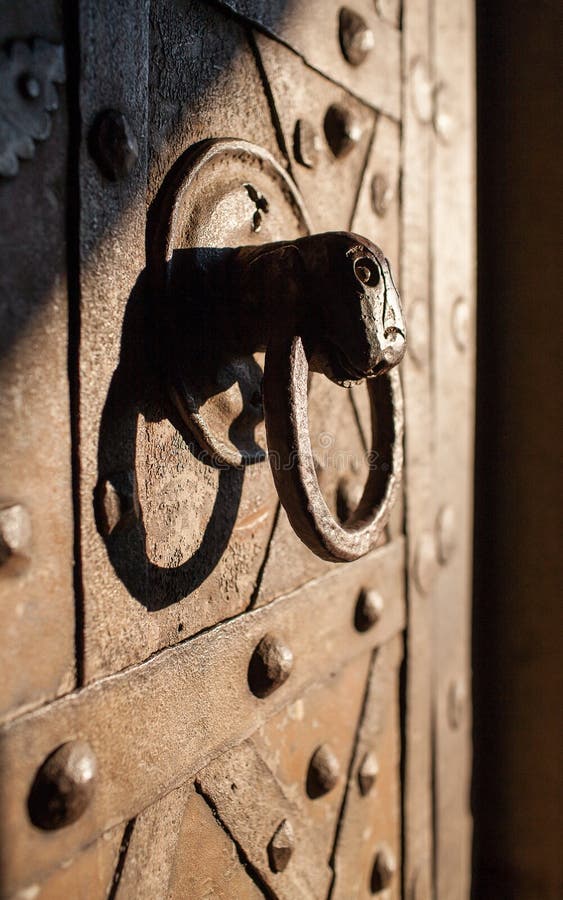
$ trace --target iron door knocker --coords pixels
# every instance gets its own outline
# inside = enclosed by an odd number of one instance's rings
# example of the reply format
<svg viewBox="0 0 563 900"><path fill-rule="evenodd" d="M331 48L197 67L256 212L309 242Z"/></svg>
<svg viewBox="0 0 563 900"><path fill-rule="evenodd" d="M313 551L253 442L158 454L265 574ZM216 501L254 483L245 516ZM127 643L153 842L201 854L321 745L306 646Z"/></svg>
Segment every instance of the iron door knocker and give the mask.
<svg viewBox="0 0 563 900"><path fill-rule="evenodd" d="M316 555L332 561L352 561L374 549L387 522L400 483L403 459L403 400L397 365L405 355L406 333L400 301L387 259L379 248L365 238L345 231L312 235L302 199L287 174L267 151L240 140L205 141L182 157L162 188L149 244L153 290L158 303L163 305L167 378L174 401L184 421L216 465L245 466L269 458L277 491L295 532ZM387 466L371 466L361 501L343 525L332 516L318 484L308 427L307 390L309 371L320 372L343 387L366 379L371 403L372 441ZM257 434L264 419L268 452ZM263 376L255 354L265 353Z"/></svg>

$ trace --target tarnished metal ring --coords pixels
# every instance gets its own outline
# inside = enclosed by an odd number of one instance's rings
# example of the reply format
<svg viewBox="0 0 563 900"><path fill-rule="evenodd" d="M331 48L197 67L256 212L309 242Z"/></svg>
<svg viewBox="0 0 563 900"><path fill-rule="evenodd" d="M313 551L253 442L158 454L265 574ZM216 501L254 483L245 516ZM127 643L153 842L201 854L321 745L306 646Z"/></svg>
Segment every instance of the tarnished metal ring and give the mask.
<svg viewBox="0 0 563 900"><path fill-rule="evenodd" d="M332 561L353 561L375 548L387 522L400 485L403 462L403 436L404 422L402 389L397 369L367 381L371 413L372 449L369 460L369 473L359 505L344 524L339 524L332 515L321 492L315 468L308 423L307 392L309 365L301 338L294 336L283 340L273 340L266 353L264 377L264 411L270 463L278 494L294 530L304 543L320 557Z"/></svg>

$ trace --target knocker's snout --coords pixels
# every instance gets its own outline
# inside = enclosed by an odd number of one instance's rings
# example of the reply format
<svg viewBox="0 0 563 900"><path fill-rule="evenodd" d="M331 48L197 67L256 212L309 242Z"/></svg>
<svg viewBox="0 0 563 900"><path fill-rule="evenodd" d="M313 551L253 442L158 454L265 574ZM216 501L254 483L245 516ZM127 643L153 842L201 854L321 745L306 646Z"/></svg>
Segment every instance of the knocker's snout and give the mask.
<svg viewBox="0 0 563 900"><path fill-rule="evenodd" d="M403 331L394 326L385 329L383 346L380 353L379 370L376 369L373 373L368 373L368 377L372 374L379 374L383 369L387 371L401 362L404 356L406 348L405 336Z"/></svg>
<svg viewBox="0 0 563 900"><path fill-rule="evenodd" d="M400 298L394 282L389 262L385 257L382 266L382 275L384 292L382 306L383 306L380 331L377 339L379 343L379 371L388 370L401 362L406 350L406 330ZM379 374L378 370L373 374Z"/></svg>
<svg viewBox="0 0 563 900"><path fill-rule="evenodd" d="M365 238L349 233L312 236L302 242L302 251L310 271L310 283L316 286L314 307L316 312L316 322L311 367L323 373L338 384L347 384L383 374L402 361L406 347L406 330L399 295L394 283L389 263L380 249ZM322 239L322 246L316 246L317 239Z"/></svg>
<svg viewBox="0 0 563 900"><path fill-rule="evenodd" d="M406 330L399 295L393 280L389 262L378 247L365 239L354 235L349 235L355 242L347 251L346 256L351 264L354 282L350 287L351 294L359 299L359 311L352 302L350 312L353 317L359 315L359 323L362 333L357 340L358 353L364 357L359 363L358 367L365 377L374 377L388 371L402 360L406 347Z"/></svg>

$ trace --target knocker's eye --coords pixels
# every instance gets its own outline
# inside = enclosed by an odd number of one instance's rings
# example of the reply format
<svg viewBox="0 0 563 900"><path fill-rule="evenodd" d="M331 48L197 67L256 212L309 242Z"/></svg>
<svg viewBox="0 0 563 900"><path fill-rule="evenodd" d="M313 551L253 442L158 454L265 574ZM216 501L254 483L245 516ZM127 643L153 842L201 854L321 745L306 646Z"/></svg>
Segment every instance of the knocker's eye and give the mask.
<svg viewBox="0 0 563 900"><path fill-rule="evenodd" d="M355 258L353 266L355 275L359 281L368 286L373 287L379 283L380 277L379 267L373 259L366 256Z"/></svg>

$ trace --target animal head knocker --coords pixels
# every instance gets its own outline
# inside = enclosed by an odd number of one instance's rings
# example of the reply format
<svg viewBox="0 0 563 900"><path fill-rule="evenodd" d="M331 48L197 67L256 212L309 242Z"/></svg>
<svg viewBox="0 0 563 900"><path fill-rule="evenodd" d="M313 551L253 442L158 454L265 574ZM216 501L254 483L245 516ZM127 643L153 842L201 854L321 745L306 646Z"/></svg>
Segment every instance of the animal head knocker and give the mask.
<svg viewBox="0 0 563 900"><path fill-rule="evenodd" d="M294 531L317 555L332 561L357 559L378 545L398 491L402 469L403 408L400 379L395 368L406 352L406 331L399 297L385 254L368 239L349 232L313 233L295 185L268 152L241 141L207 141L182 158L163 187L156 239L152 246L155 294L167 298L165 366L169 389L184 423L188 426L213 465L244 467L269 459L275 485ZM340 523L331 513L319 488L309 432L308 389L310 371L321 373L345 388L366 379L372 414L372 456L380 462L371 466L361 499L347 521ZM267 239L261 244L249 225L248 166L253 168L256 185L249 199L268 196ZM220 178L217 164L222 160L227 166ZM263 372L256 353L265 353ZM267 451L260 430L265 423ZM250 233L255 243L243 242ZM240 182L232 173L240 169ZM290 240L276 240L288 233Z"/></svg>
<svg viewBox="0 0 563 900"><path fill-rule="evenodd" d="M386 373L403 359L406 345L406 330L399 296L393 280L389 263L380 249L367 239L351 233L334 232L314 235L290 242L238 248L227 258L220 279L215 282L217 292L231 309L225 308L219 320L229 322L228 333L240 332L238 340L253 343L252 349L266 350L270 342L285 333L299 334L303 339L311 370L321 372L335 382L345 386L363 379ZM237 323L232 323L233 310L237 310ZM225 334L223 344L230 339Z"/></svg>
<svg viewBox="0 0 563 900"><path fill-rule="evenodd" d="M321 372L338 384L345 385L382 374L401 361L405 351L406 332L400 301L387 259L376 245L364 238L350 233L327 233L296 241L295 246L303 261L304 281L302 293L305 326L303 336L312 370Z"/></svg>

